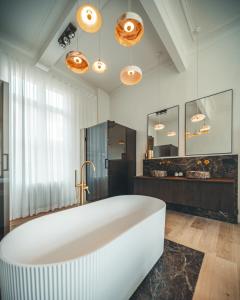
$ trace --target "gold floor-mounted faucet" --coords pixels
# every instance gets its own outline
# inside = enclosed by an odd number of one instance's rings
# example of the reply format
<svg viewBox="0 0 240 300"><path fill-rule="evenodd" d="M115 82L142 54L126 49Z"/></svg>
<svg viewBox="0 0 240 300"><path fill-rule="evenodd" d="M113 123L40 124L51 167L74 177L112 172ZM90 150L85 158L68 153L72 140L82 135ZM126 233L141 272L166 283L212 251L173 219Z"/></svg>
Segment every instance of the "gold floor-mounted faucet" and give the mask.
<svg viewBox="0 0 240 300"><path fill-rule="evenodd" d="M81 165L80 172L80 183L77 183L77 170L75 170L75 188L78 189L79 189L79 204L82 205L84 204L84 191L86 191L90 194L89 189L86 183L84 182L83 177L83 172L84 166L88 164L92 166L94 173L96 170L96 168L92 161L87 160Z"/></svg>

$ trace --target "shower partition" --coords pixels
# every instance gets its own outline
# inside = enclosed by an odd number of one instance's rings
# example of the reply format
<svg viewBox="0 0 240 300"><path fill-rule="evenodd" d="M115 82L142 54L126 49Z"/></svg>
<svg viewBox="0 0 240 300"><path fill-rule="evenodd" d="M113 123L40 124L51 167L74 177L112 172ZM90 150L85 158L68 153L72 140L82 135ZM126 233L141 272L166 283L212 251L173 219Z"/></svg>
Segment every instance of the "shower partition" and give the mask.
<svg viewBox="0 0 240 300"><path fill-rule="evenodd" d="M108 121L89 128L85 129L86 153L86 159L93 161L96 167L96 173L93 173L93 169L87 168L86 174L87 184L91 193L86 195L87 201L94 201L118 195L132 194L133 190L133 179L136 174L136 131L119 124L113 121Z"/></svg>
<svg viewBox="0 0 240 300"><path fill-rule="evenodd" d="M0 241L4 235L9 231L9 103L8 99L9 87L6 82L0 81Z"/></svg>

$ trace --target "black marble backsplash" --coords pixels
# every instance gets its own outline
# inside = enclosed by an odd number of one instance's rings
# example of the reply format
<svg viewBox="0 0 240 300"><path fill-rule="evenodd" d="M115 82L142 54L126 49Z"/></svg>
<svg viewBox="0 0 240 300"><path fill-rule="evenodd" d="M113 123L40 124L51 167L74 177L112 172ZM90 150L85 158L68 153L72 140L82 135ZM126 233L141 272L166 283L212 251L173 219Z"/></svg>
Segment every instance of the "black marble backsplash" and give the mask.
<svg viewBox="0 0 240 300"><path fill-rule="evenodd" d="M184 177L187 171L209 171L212 178L234 178L237 182L238 172L238 155L219 155L215 156L207 156L191 157L187 157L167 158L159 159L143 160L143 176L151 176L151 170L162 170L167 171L168 176L174 176L174 172L183 172Z"/></svg>

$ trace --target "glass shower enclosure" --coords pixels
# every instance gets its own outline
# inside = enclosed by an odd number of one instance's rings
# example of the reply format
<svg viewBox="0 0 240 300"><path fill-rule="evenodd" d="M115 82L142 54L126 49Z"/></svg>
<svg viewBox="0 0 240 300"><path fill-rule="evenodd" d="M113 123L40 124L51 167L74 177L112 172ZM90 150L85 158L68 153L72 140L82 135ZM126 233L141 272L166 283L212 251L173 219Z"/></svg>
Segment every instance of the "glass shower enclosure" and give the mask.
<svg viewBox="0 0 240 300"><path fill-rule="evenodd" d="M92 161L96 167L96 173L93 172L92 168L86 168L86 179L90 192L86 194L86 200L90 202L103 199L114 196L121 195L132 194L133 190L133 179L136 174L136 131L113 121L106 121L106 122L90 127L85 130L86 154L86 159Z"/></svg>

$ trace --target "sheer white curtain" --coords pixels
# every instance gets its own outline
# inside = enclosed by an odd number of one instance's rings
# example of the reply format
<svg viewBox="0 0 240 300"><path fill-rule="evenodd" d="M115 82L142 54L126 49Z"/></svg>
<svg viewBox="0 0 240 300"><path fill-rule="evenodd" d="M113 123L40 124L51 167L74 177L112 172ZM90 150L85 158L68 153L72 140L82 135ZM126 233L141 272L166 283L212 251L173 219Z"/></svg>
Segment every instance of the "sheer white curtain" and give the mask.
<svg viewBox="0 0 240 300"><path fill-rule="evenodd" d="M74 177L74 170L79 168L81 157L80 152L80 128L94 124L96 120L96 96L72 87L42 72L12 60L8 60L10 95L10 181L11 217L13 219L74 204L75 200Z"/></svg>

